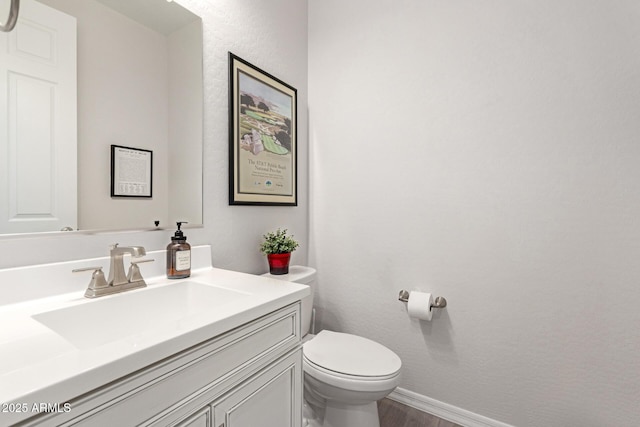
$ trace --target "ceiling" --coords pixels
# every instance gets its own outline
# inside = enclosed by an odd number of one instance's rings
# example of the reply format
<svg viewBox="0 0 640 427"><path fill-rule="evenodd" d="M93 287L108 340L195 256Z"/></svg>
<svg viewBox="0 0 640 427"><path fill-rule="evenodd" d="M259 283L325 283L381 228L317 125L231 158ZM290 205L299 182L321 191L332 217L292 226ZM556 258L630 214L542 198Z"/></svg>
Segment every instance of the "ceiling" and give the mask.
<svg viewBox="0 0 640 427"><path fill-rule="evenodd" d="M171 2L164 0L96 0L101 3L127 16L145 26L165 35L167 35L193 21L200 18L195 15L175 2Z"/></svg>

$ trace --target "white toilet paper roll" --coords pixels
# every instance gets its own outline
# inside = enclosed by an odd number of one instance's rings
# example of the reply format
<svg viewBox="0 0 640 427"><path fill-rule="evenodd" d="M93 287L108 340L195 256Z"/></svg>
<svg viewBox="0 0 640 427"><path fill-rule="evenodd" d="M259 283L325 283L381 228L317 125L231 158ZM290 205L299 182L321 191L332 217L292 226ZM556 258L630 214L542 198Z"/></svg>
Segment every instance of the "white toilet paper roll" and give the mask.
<svg viewBox="0 0 640 427"><path fill-rule="evenodd" d="M431 305L433 305L433 298L431 293L426 293L422 292L412 291L409 296L407 305L409 316L418 319L430 321L432 317Z"/></svg>

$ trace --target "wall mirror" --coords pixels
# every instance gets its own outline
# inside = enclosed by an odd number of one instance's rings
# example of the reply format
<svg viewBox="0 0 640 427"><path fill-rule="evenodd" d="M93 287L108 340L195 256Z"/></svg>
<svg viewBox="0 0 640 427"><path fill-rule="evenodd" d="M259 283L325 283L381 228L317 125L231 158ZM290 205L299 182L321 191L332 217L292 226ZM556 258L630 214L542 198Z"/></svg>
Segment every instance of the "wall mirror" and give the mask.
<svg viewBox="0 0 640 427"><path fill-rule="evenodd" d="M187 221L191 225L202 225L202 130L203 126L202 19L176 3L165 0L22 0L18 24L12 32L0 35L0 235L68 230L115 230L152 228L157 220L160 226L173 228L176 221ZM152 197L111 197L111 145L152 152ZM134 181L148 163L136 163L125 157L121 161L119 184Z"/></svg>

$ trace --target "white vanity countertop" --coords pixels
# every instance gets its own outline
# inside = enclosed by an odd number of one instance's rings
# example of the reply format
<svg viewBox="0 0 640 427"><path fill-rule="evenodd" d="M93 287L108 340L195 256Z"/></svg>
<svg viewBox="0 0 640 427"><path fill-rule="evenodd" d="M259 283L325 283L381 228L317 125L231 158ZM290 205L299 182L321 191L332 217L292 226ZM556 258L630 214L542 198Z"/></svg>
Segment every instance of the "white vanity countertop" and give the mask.
<svg viewBox="0 0 640 427"><path fill-rule="evenodd" d="M192 271L190 279L169 280L162 276L146 280L149 287L94 299L83 298L84 290L19 303L0 306L0 406L0 425L11 424L35 415L30 411L34 403L62 403L189 347L226 332L296 301L310 294L308 287L284 281L208 267ZM176 285L185 281L228 290L242 295L218 304L212 309L159 325L153 325L135 333L86 346L74 344L31 316L58 309L96 303L109 298L121 298ZM114 318L98 316L92 320L103 327ZM28 413L19 413L9 403L27 405ZM79 328L91 330L93 324L83 324ZM138 296L135 301L144 301L144 297ZM117 311L109 316L120 316Z"/></svg>

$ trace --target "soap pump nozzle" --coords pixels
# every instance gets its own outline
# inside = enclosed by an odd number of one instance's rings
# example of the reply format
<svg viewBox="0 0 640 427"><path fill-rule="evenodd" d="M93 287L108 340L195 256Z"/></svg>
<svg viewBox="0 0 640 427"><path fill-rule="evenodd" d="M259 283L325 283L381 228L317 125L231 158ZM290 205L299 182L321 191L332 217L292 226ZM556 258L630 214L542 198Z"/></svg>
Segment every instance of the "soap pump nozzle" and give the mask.
<svg viewBox="0 0 640 427"><path fill-rule="evenodd" d="M174 235L171 239L174 240L186 240L186 237L181 229L182 224L185 224L189 222L182 221L181 222L177 222L177 229Z"/></svg>

